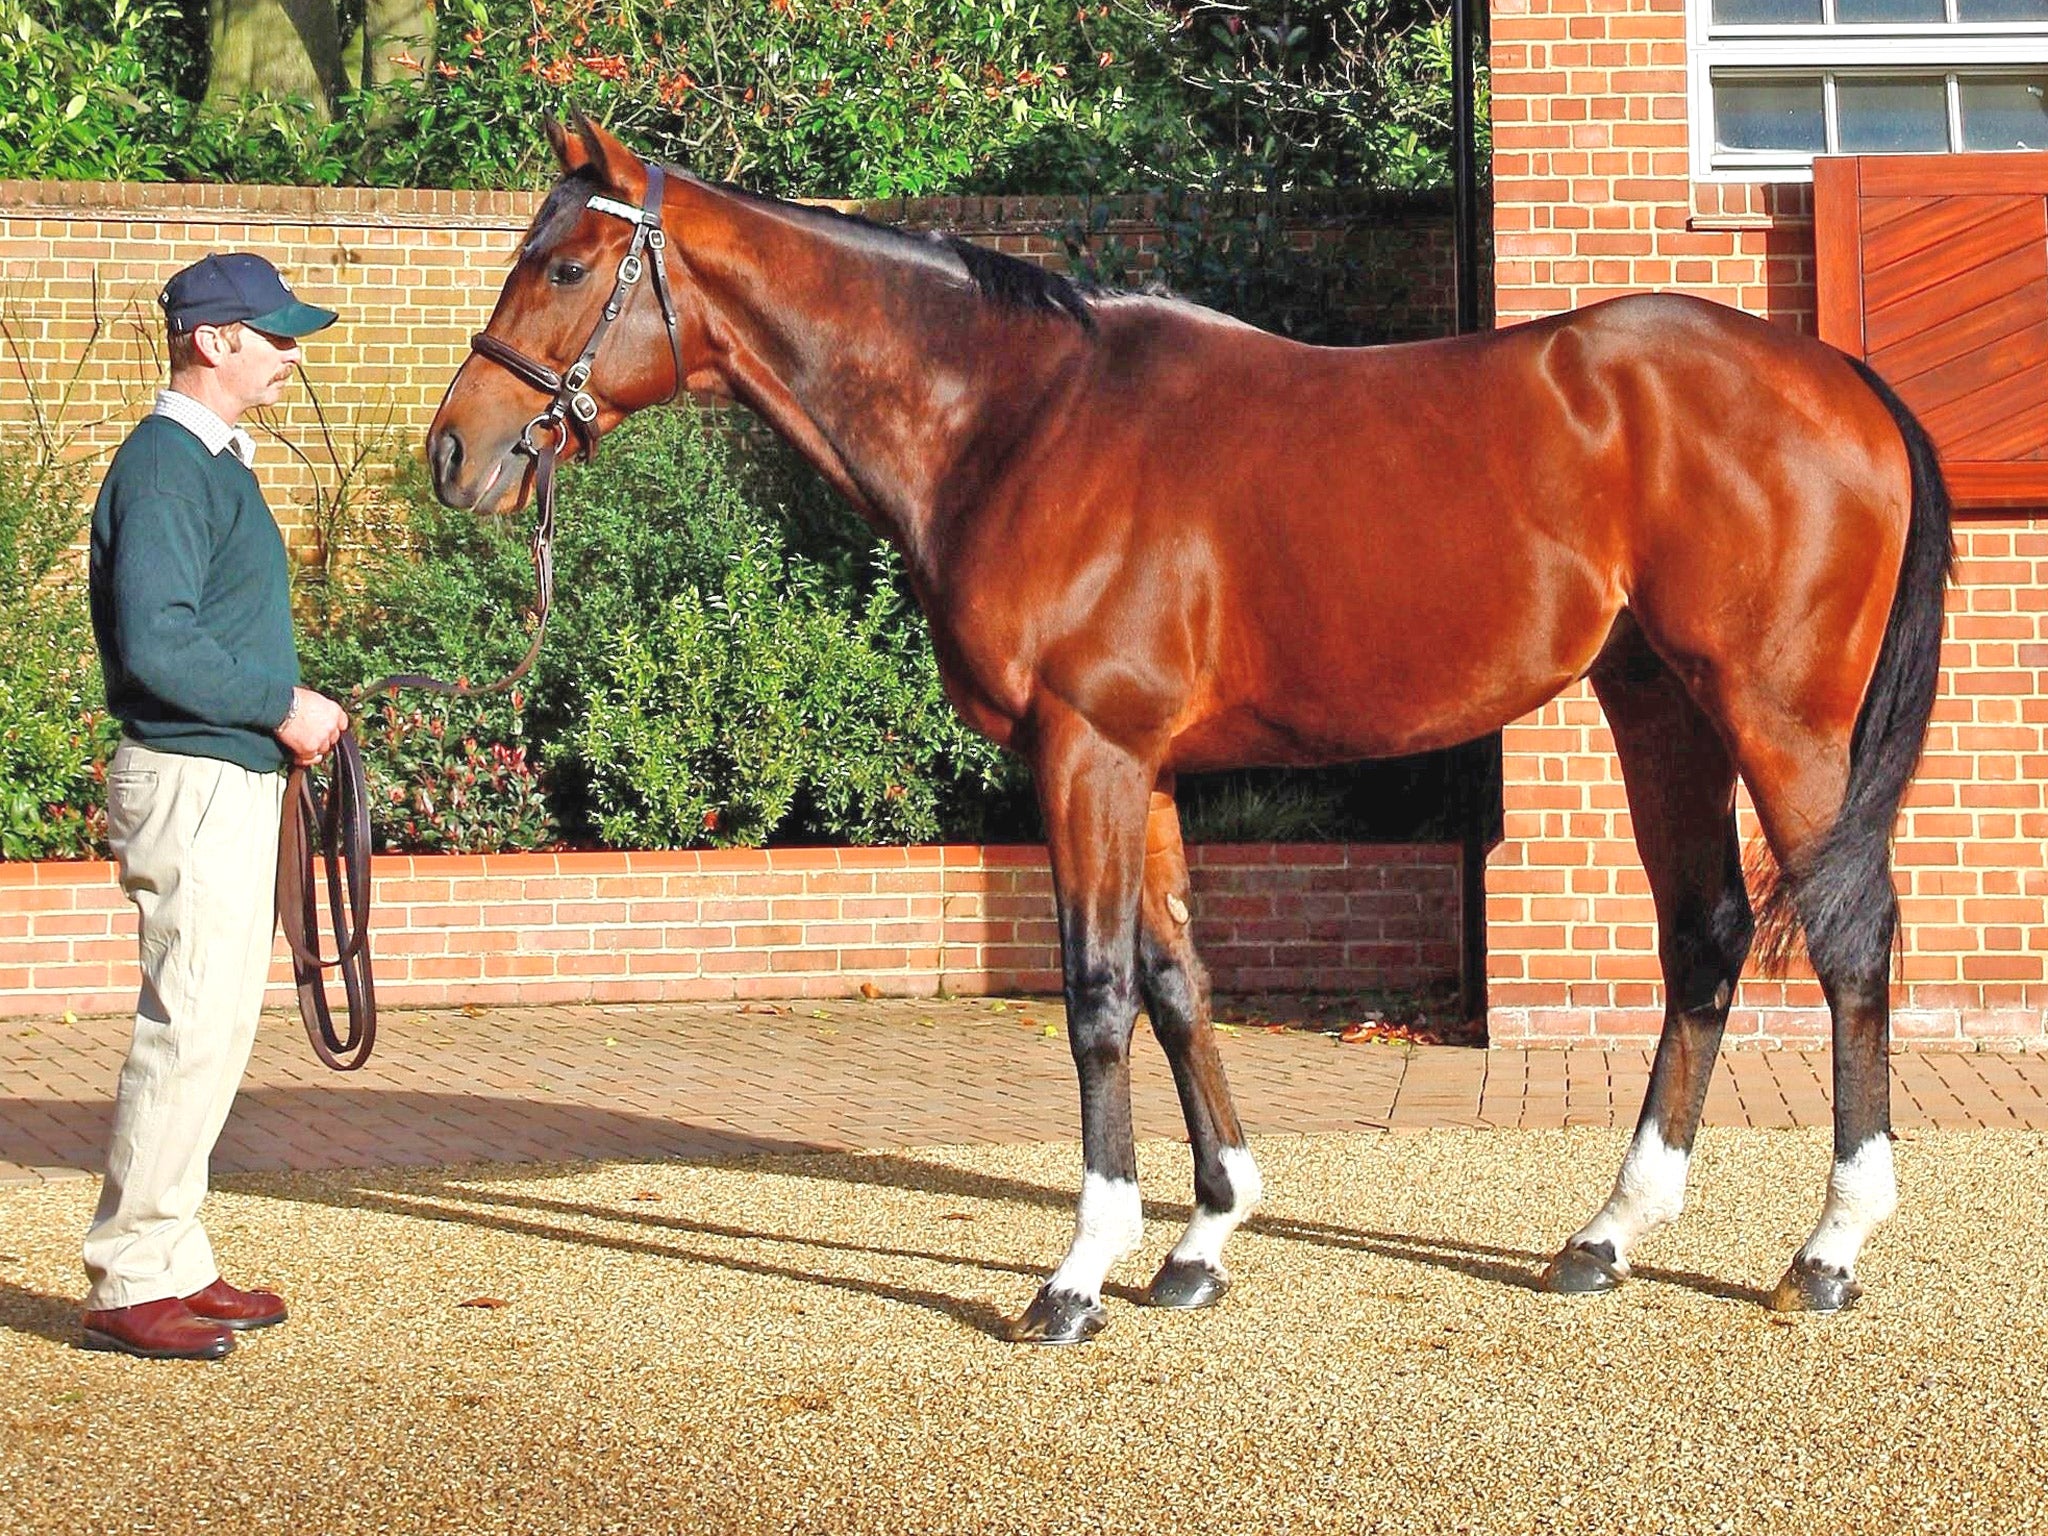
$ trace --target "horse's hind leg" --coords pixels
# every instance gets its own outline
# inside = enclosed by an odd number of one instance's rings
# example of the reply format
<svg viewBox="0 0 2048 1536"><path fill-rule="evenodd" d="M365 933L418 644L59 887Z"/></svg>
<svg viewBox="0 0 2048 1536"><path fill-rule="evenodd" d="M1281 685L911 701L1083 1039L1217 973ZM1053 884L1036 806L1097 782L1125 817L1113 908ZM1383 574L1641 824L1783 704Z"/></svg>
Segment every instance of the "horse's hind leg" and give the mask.
<svg viewBox="0 0 2048 1536"><path fill-rule="evenodd" d="M1665 1018L1645 1102L1612 1194L1598 1213L1568 1241L1544 1273L1544 1285L1557 1293L1610 1291L1628 1276L1631 1250L1646 1233L1676 1218L1682 1208L1689 1161L1735 986L1748 953L1754 925L1743 881L1733 801L1736 767L1713 724L1626 618L1591 675L1615 738L1637 843L1655 901L1666 1000Z"/></svg>
<svg viewBox="0 0 2048 1536"><path fill-rule="evenodd" d="M1831 1312L1852 1305L1861 1294L1854 1270L1866 1238L1897 1208L1889 1112L1889 981L1898 910L1891 875L1887 825L1861 844L1842 842L1834 823L1848 777L1848 728L1829 739L1800 734L1798 722L1784 716L1757 737L1772 744L1768 751L1749 751L1738 742L1744 775L1806 941L1808 957L1832 1013L1834 1154L1822 1214L1768 1301L1772 1310Z"/></svg>
<svg viewBox="0 0 2048 1536"><path fill-rule="evenodd" d="M1262 1184L1255 1164L1245 1146L1211 1025L1208 980L1188 934L1188 877L1177 808L1169 790L1154 791L1148 818L1138 954L1138 981L1144 1003L1171 1067L1186 1121L1194 1167L1195 1211L1185 1232L1152 1281L1146 1299L1149 1305L1182 1308L1208 1306L1220 1300L1229 1283L1220 1255L1226 1239L1259 1202Z"/></svg>

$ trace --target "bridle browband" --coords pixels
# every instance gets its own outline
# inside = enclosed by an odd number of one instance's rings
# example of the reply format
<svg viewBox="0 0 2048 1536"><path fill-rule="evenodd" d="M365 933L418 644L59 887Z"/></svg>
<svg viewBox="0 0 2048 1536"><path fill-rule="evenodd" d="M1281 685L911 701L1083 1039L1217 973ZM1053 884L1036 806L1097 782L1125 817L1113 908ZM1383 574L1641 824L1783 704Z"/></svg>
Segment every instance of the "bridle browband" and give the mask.
<svg viewBox="0 0 2048 1536"><path fill-rule="evenodd" d="M351 727L337 742L333 780L324 796L316 796L303 767L294 766L289 778L279 848L277 907L292 955L302 1019L317 1057L335 1070L353 1070L365 1064L375 1041L376 1011L368 941L370 892L368 803L360 752ZM511 672L484 687L417 674L393 674L357 691L357 701L407 688L460 697L488 696L512 687L535 665L544 636L553 588L554 475L557 457L572 430L578 441L578 457L587 461L596 451L598 404L587 388L603 340L650 264L674 363L671 401L683 393L685 375L678 324L665 266L666 235L662 225L665 172L650 162L642 206L594 194L585 206L631 222L634 230L608 299L575 361L561 374L486 331L472 336L471 350L550 398L548 407L523 427L516 450L533 458L537 519L530 549L538 588L535 632L526 654ZM319 954L319 922L313 864L317 852L326 867L328 906L338 946L332 959ZM338 967L347 999L348 1034L336 1032L321 972Z"/></svg>

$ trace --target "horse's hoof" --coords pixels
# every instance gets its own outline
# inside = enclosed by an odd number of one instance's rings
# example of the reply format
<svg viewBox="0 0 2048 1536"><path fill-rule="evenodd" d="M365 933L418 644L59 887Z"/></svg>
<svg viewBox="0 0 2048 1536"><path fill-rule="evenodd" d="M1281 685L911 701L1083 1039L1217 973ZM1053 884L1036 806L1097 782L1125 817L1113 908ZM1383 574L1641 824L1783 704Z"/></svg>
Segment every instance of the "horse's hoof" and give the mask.
<svg viewBox="0 0 2048 1536"><path fill-rule="evenodd" d="M1169 1256L1152 1280L1143 1301L1150 1307L1177 1309L1196 1309L1214 1306L1222 1300L1231 1282L1223 1271L1196 1260L1179 1260Z"/></svg>
<svg viewBox="0 0 2048 1536"><path fill-rule="evenodd" d="M1569 1295L1603 1294L1614 1291L1628 1278L1628 1267L1617 1258L1611 1245L1601 1243L1587 1246L1568 1244L1547 1265L1541 1277L1542 1288L1552 1294Z"/></svg>
<svg viewBox="0 0 2048 1536"><path fill-rule="evenodd" d="M1050 1346L1082 1344L1091 1339L1108 1324L1107 1310L1100 1301L1044 1287L1036 1294L1023 1314L1008 1325L1007 1337L1010 1341Z"/></svg>
<svg viewBox="0 0 2048 1536"><path fill-rule="evenodd" d="M1796 1257L1767 1301L1768 1309L1778 1313L1812 1312L1831 1313L1851 1308L1862 1295L1862 1287L1848 1274Z"/></svg>

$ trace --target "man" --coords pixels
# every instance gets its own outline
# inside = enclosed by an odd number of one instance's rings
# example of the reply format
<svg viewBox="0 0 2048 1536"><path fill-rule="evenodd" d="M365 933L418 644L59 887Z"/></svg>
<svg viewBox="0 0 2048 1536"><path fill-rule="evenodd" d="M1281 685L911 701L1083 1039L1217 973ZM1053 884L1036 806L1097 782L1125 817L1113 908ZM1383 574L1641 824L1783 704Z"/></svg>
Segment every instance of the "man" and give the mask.
<svg viewBox="0 0 2048 1536"><path fill-rule="evenodd" d="M90 601L110 709L124 729L108 775L108 833L125 892L139 909L142 985L130 1051L120 1076L105 1187L83 1249L90 1287L83 1319L85 1346L153 1357L218 1359L232 1348L234 1331L283 1322L285 1303L271 1291L241 1291L223 1280L197 1216L213 1151L252 1048L274 937L274 883L285 764L315 762L331 749L348 721L338 704L298 684L285 544L252 473L253 444L239 418L279 398L299 357L297 339L334 323L335 313L298 302L270 262L252 254L212 255L174 275L160 295L168 330L170 385L114 456L96 502L90 544Z"/></svg>

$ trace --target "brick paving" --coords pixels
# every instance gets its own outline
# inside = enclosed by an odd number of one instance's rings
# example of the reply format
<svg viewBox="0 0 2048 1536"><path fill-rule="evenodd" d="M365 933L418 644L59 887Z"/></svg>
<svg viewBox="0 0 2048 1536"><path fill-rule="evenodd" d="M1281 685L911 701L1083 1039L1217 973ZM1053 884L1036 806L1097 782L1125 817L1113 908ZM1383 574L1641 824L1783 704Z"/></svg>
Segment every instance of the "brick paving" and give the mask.
<svg viewBox="0 0 2048 1536"><path fill-rule="evenodd" d="M331 1074L313 1060L293 1015L267 1015L249 1073L214 1160L216 1172L449 1164L469 1161L646 1160L803 1150L1069 1140L1077 1134L1077 1098L1059 1004L1039 998L754 1004L597 1005L386 1012L375 1059L359 1074ZM1222 1048L1242 1116L1253 1134L1472 1127L1630 1126L1648 1077L1649 1048L1502 1049L1338 1043L1322 1032L1226 1026ZM0 1022L0 1183L86 1176L100 1171L127 1019L19 1019ZM2048 1129L2048 1056L1955 1050L1894 1056L1894 1117L1900 1128ZM1829 1065L1825 1051L1727 1051L1707 1102L1709 1124L1782 1127L1828 1124ZM1181 1115L1163 1060L1141 1025L1133 1094L1137 1128L1143 1137L1180 1136Z"/></svg>

